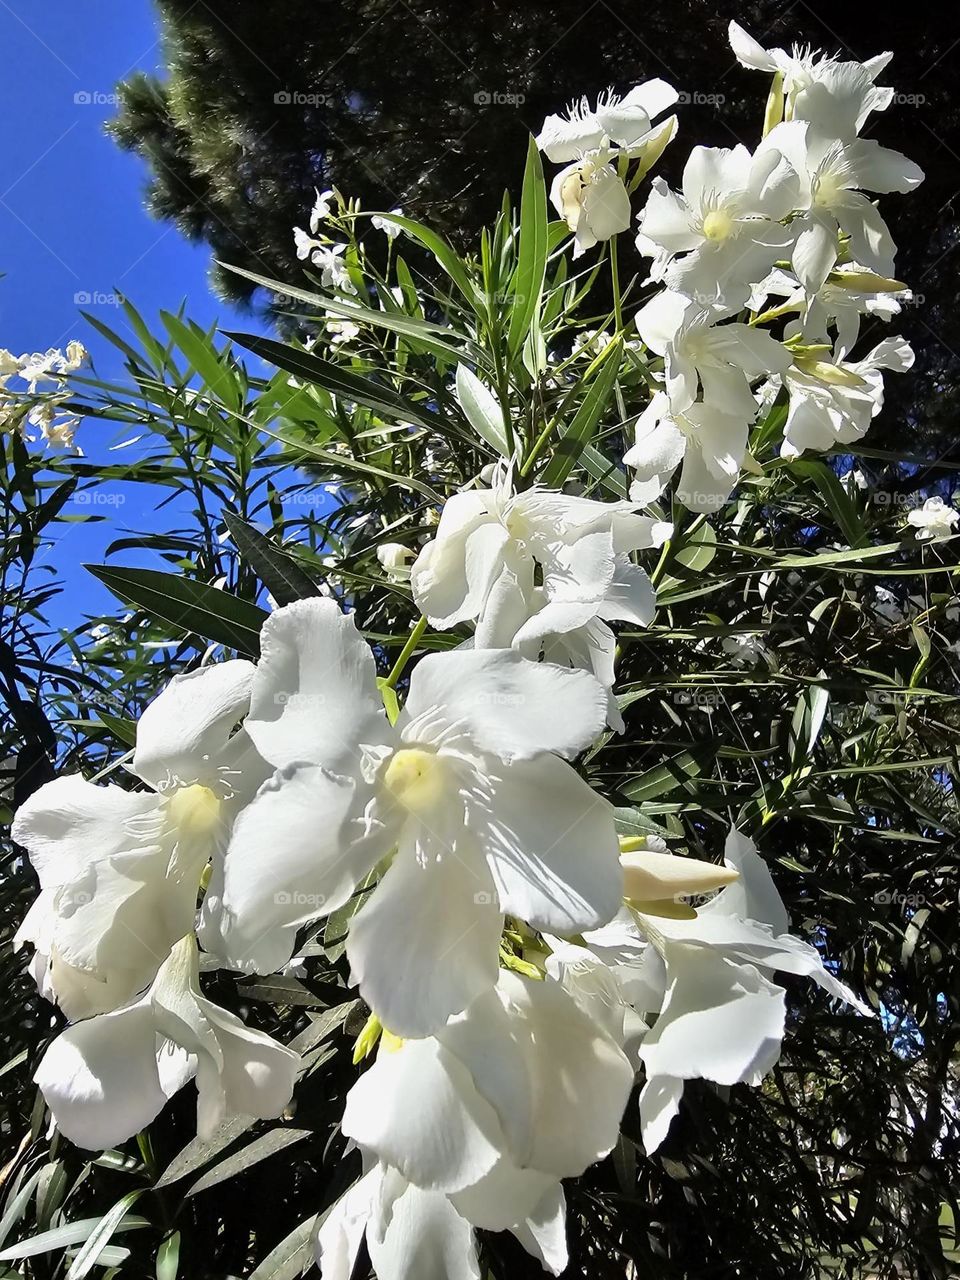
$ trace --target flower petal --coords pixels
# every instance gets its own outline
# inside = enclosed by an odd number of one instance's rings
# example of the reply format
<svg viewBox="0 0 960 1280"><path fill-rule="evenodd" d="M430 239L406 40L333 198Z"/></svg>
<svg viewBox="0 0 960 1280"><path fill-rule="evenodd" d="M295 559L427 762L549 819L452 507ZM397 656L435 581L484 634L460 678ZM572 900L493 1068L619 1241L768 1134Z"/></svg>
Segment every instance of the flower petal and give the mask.
<svg viewBox="0 0 960 1280"><path fill-rule="evenodd" d="M589 674L532 662L509 650L457 651L424 656L413 672L408 698L398 724L405 741L416 741L418 717L432 721L440 734L447 728L446 741L451 741L451 729L478 749L508 759L526 759L545 751L572 757L593 741L605 723L606 699L602 686ZM560 705L565 709L562 718L555 713Z"/></svg>
<svg viewBox="0 0 960 1280"><path fill-rule="evenodd" d="M497 982L497 953L503 918L489 873L477 851L464 839L463 846L451 849L422 834L416 844L407 836L386 875L351 922L347 946L352 978L386 1027L399 1036L427 1036Z"/></svg>
<svg viewBox="0 0 960 1280"><path fill-rule="evenodd" d="M199 782L209 785L216 780L218 757L225 746L232 730L247 711L255 668L251 662L237 659L210 665L191 672L174 676L163 692L148 705L137 725L136 747L132 763L133 771L151 786L160 789L172 784L186 786Z"/></svg>
<svg viewBox="0 0 960 1280"><path fill-rule="evenodd" d="M381 1235L368 1228L367 1239L371 1262L379 1280L482 1280L471 1226L455 1210L446 1196L407 1184L390 1206L390 1216Z"/></svg>
<svg viewBox="0 0 960 1280"><path fill-rule="evenodd" d="M306 921L324 916L344 905L357 885L389 850L394 834L363 819L366 785L333 775L316 765L295 765L279 771L241 813L227 849L219 882L212 882L204 914L212 930L209 944L231 964L247 972L270 973L282 967L292 956L297 930Z"/></svg>
<svg viewBox="0 0 960 1280"><path fill-rule="evenodd" d="M568 764L546 754L534 760L515 763L490 775L489 812L479 808L470 816L471 829L479 832L504 910L536 928L566 935L597 927L611 919L620 908L622 889L618 844L611 805L590 788Z"/></svg>
<svg viewBox="0 0 960 1280"><path fill-rule="evenodd" d="M360 744L375 745L390 742L392 737L376 684L376 666L373 654L357 630L354 618L326 598L297 601L276 611L264 625L261 635L262 654L253 684L250 712L244 726L261 755L277 768L297 762L322 765L332 772L355 777L360 768Z"/></svg>

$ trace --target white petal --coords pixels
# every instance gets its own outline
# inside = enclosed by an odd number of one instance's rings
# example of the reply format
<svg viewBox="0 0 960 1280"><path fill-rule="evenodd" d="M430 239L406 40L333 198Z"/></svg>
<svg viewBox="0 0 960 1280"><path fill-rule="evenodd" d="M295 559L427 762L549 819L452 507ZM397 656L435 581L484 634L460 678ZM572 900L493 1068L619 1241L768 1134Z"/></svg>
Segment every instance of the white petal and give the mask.
<svg viewBox="0 0 960 1280"><path fill-rule="evenodd" d="M653 1154L665 1140L673 1119L678 1113L684 1086L684 1080L664 1075L657 1075L648 1079L640 1093L639 1106L642 1138L645 1152L648 1156Z"/></svg>
<svg viewBox="0 0 960 1280"><path fill-rule="evenodd" d="M558 1277L566 1268L569 1260L566 1238L566 1204L562 1186L558 1184L547 1191L533 1213L528 1216L524 1222L512 1228L512 1232L528 1253L540 1261L543 1268Z"/></svg>
<svg viewBox="0 0 960 1280"><path fill-rule="evenodd" d="M838 247L836 224L828 216L811 214L806 218L804 227L795 243L792 256L792 266L807 292L813 295L822 287L837 258Z"/></svg>
<svg viewBox="0 0 960 1280"><path fill-rule="evenodd" d="M262 654L253 684L250 712L244 726L262 756L276 767L298 762L321 764L332 772L355 777L360 767L359 744L377 744L391 741L390 730L376 683L376 665L371 651L357 630L353 616L343 614L333 601L322 599L299 600L276 611L266 622L261 633Z"/></svg>
<svg viewBox="0 0 960 1280"><path fill-rule="evenodd" d="M502 915L486 865L464 838L463 847L450 849L424 838L416 848L408 838L402 844L388 872L352 921L346 948L353 980L386 1027L399 1036L427 1036L497 982L498 946L502 925Z"/></svg>
<svg viewBox="0 0 960 1280"><path fill-rule="evenodd" d="M668 943L665 950L668 986L664 1005L654 1026L638 1050L650 1078L664 1075L682 1079L701 1077L726 1085L742 1082L757 1084L778 1059L783 1035L785 1012L783 989L768 981L751 965L737 965L712 948Z"/></svg>
<svg viewBox="0 0 960 1280"><path fill-rule="evenodd" d="M584 190L582 198L583 211L593 235L599 240L606 240L629 229L631 217L630 199L622 180L613 168L605 167L595 174Z"/></svg>
<svg viewBox="0 0 960 1280"><path fill-rule="evenodd" d="M196 1000L201 1014L214 1030L222 1060L216 1064L201 1055L197 1073L198 1097L198 1136L201 1141L209 1141L224 1121L240 1115L266 1120L281 1115L291 1098L300 1062L299 1055L260 1031L246 1026L238 1017L201 997Z"/></svg>
<svg viewBox="0 0 960 1280"><path fill-rule="evenodd" d="M620 908L622 890L618 844L611 806L585 783L570 766L550 755L514 764L490 776L489 817L479 807L469 821L482 840L504 910L537 928L565 935L596 927L610 920Z"/></svg>
<svg viewBox="0 0 960 1280"><path fill-rule="evenodd" d="M628 899L654 901L706 893L730 884L737 879L737 871L732 868L720 866L700 859L676 856L652 850L640 850L622 854L620 859L624 875L623 895Z"/></svg>
<svg viewBox="0 0 960 1280"><path fill-rule="evenodd" d="M700 909L701 913L722 913L768 924L775 934L787 933L789 929L789 915L775 886L766 863L759 855L752 840L731 827L725 842L724 857L727 864L739 873L738 880Z"/></svg>
<svg viewBox="0 0 960 1280"><path fill-rule="evenodd" d="M382 1168L378 1165L355 1183L333 1206L320 1225L316 1237L316 1251L321 1280L352 1280L356 1261L368 1222L372 1215L374 1202L382 1176Z"/></svg>
<svg viewBox="0 0 960 1280"><path fill-rule="evenodd" d="M779 69L777 61L752 37L735 21L731 20L728 30L728 36L731 47L739 63L748 68L774 73Z"/></svg>
<svg viewBox="0 0 960 1280"><path fill-rule="evenodd" d="M547 117L541 130L536 139L537 146L552 163L564 164L599 146L603 137L603 131L592 112L584 118L571 120L566 117L554 114Z"/></svg>
<svg viewBox="0 0 960 1280"><path fill-rule="evenodd" d="M506 532L489 512L495 498L491 490L472 490L452 496L445 504L434 539L426 544L411 568L411 584L416 604L436 628L446 629L477 615L485 597L484 582L479 582L476 564L472 566L473 592L468 581L467 567L468 545L473 535L488 524L500 529L505 544ZM486 584L486 591L492 584L494 574Z"/></svg>
<svg viewBox="0 0 960 1280"><path fill-rule="evenodd" d="M360 1077L347 1094L341 1130L423 1189L453 1192L469 1187L485 1176L499 1160L506 1141L494 1109L479 1093L467 1068L435 1038L406 1041L398 1050L381 1052L373 1066Z"/></svg>
<svg viewBox="0 0 960 1280"><path fill-rule="evenodd" d="M240 814L225 855L220 903L206 908L218 921L223 957L239 969L267 974L283 966L292 956L297 928L305 922L326 915L344 905L355 887L388 851L392 834L362 821L366 785L332 775L319 767L303 765L281 770Z"/></svg>
<svg viewBox="0 0 960 1280"><path fill-rule="evenodd" d="M151 1007L143 1003L112 1013L108 1013L70 1026L49 1046L34 1077L61 1132L77 1145L94 1151L118 1145L149 1125L166 1103L167 1096L161 1087L157 1063L157 1031Z"/></svg>
<svg viewBox="0 0 960 1280"><path fill-rule="evenodd" d="M844 149L844 159L856 173L858 186L869 191L881 194L895 192L906 193L916 188L924 180L924 173L917 165L898 152L884 147L872 139L858 138Z"/></svg>
<svg viewBox="0 0 960 1280"><path fill-rule="evenodd" d="M451 1196L454 1208L474 1226L493 1231L512 1228L533 1213L550 1189L558 1185L555 1177L530 1169L521 1169L508 1159L502 1159L490 1172L471 1186Z"/></svg>
<svg viewBox="0 0 960 1280"><path fill-rule="evenodd" d="M175 676L159 696L150 703L139 720L132 768L139 777L158 789L170 784L188 786L198 782L208 785L216 778L218 758L226 744L231 731L247 711L255 667L251 662L231 660Z"/></svg>
<svg viewBox="0 0 960 1280"><path fill-rule="evenodd" d="M408 1184L392 1203L388 1222L382 1236L368 1231L368 1249L378 1280L482 1280L471 1227L455 1210L446 1196L435 1192L427 1192Z"/></svg>
<svg viewBox="0 0 960 1280"><path fill-rule="evenodd" d="M153 793L132 793L115 786L95 786L77 775L67 775L56 779L40 788L20 806L12 827L13 840L25 847L43 888L67 884L78 876L93 862L139 846L142 820L159 814L158 799Z"/></svg>
<svg viewBox="0 0 960 1280"><path fill-rule="evenodd" d="M435 725L453 730L480 751L493 753L504 759L525 759L549 750L572 758L593 741L605 723L606 701L604 691L592 676L528 661L514 651L458 651L428 655L420 661L413 673L408 698L398 724L406 741L414 741L418 718L432 719ZM565 713L559 718L555 710L562 705Z"/></svg>

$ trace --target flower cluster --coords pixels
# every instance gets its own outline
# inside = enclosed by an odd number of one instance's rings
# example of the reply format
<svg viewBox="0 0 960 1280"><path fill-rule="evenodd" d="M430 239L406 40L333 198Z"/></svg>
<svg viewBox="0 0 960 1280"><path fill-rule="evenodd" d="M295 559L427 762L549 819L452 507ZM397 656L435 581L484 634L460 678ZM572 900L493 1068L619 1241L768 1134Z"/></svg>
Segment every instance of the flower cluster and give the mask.
<svg viewBox="0 0 960 1280"><path fill-rule="evenodd" d="M364 1174L321 1220L316 1247L323 1280L351 1280L363 1240L380 1280L481 1275L475 1231L508 1231L554 1275L567 1266L563 1183L612 1151L635 1081L646 1152L663 1143L688 1079L757 1086L779 1057L786 1018L778 972L811 978L830 996L868 1012L809 944L794 936L765 862L745 834L731 828L721 863L670 852L661 836L621 836L614 808L578 762L607 730L624 730L615 690L616 623L647 627L656 613L656 589L638 559L671 539L672 525L647 511L680 466L679 499L704 513L725 502L749 461L749 433L763 404L785 403L784 456L859 438L882 401L882 368L907 367L905 344L889 339L860 360L849 359L862 315L896 312L890 236L866 192L909 190L921 177L906 159L858 136L865 119L891 100L874 82L885 60L861 65L761 48L733 23L730 37L739 60L774 74L763 140L755 151L694 149L677 194L656 180L641 216L638 244L659 289L635 316L654 388L625 461L636 473L629 499L608 502L536 483L519 458L505 457L444 502L432 538L417 550L385 541L376 550L386 581L411 594L422 617L391 676L378 678L376 654L337 600L314 595L274 609L261 630L259 661L222 660L175 678L139 719L130 788L60 777L21 806L13 833L29 854L42 888L17 937L33 945L33 976L70 1023L50 1044L35 1075L58 1127L74 1142L94 1149L129 1139L193 1078L201 1138L229 1118L282 1116L296 1088L298 1055L206 998L200 974L218 969L261 975L287 971L316 921L346 918L349 980L370 1011L354 1059L365 1063L345 1100L341 1131L360 1152ZM678 97L662 80L546 120L538 144L562 170L552 199L574 234L574 255L629 228L629 191L675 134L676 119L653 123ZM339 195L323 192L296 243L332 291L359 293L362 275L321 229ZM463 364L455 374L458 402L489 446L510 414ZM730 663L749 667L770 655L746 627L722 642ZM931 504L910 518L920 538L950 531L957 513ZM405 666L427 626L461 640ZM386 216L378 226L391 240L401 224Z"/></svg>
<svg viewBox="0 0 960 1280"><path fill-rule="evenodd" d="M6 349L0 350L0 429L15 431L28 440L36 439L30 433L30 428L38 428L42 440L49 444L70 448L74 446L74 435L80 419L64 409L71 396L63 388L65 379L80 368L88 359L86 350L79 341L70 341L65 352L51 347L45 352L25 353L18 358ZM20 379L26 385L22 390L9 387L12 378ZM51 383L58 389L51 391L40 388Z"/></svg>

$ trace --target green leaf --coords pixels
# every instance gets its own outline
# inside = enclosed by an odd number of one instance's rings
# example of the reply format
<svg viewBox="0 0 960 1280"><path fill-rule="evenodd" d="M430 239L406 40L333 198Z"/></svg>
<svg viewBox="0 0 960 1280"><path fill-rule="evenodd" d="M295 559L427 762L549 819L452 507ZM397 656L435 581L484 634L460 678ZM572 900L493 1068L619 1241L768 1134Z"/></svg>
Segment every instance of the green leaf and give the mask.
<svg viewBox="0 0 960 1280"><path fill-rule="evenodd" d="M467 420L482 439L504 457L510 457L504 431L503 411L492 391L485 386L467 366L461 363L457 365L456 380L456 396Z"/></svg>
<svg viewBox="0 0 960 1280"><path fill-rule="evenodd" d="M298 1280L313 1263L315 1258L313 1238L318 1215L313 1215L300 1224L250 1273L249 1280Z"/></svg>
<svg viewBox="0 0 960 1280"><path fill-rule="evenodd" d="M68 1223L41 1233L7 1249L0 1253L0 1261L13 1261L35 1256L54 1250L60 1250L89 1241L95 1229L101 1226L104 1220L98 1216ZM147 1218L121 1214L121 1220L117 1222L111 1233L152 1226Z"/></svg>
<svg viewBox="0 0 960 1280"><path fill-rule="evenodd" d="M121 1225L128 1211L144 1192L141 1188L127 1193L101 1218L74 1259L66 1275L66 1280L83 1280L92 1270L100 1258L101 1254Z"/></svg>
<svg viewBox="0 0 960 1280"><path fill-rule="evenodd" d="M245 655L255 657L259 655L259 633L269 614L253 604L237 598L224 591L175 574L137 568L87 564L86 568L123 601L141 609L151 617L212 642L220 643Z"/></svg>
<svg viewBox="0 0 960 1280"><path fill-rule="evenodd" d="M163 1241L158 1250L156 1260L156 1280L176 1280L179 1264L180 1240L180 1231L175 1231Z"/></svg>
<svg viewBox="0 0 960 1280"><path fill-rule="evenodd" d="M695 754L689 751L681 751L663 763L648 770L621 788L624 795L634 802L646 801L674 790L700 775L702 767L701 760L697 757L704 755L701 750Z"/></svg>
<svg viewBox="0 0 960 1280"><path fill-rule="evenodd" d="M522 190L518 264L513 285L514 298L507 340L508 350L512 357L521 349L540 306L546 267L548 248L548 229L546 192L539 150L532 135L528 142L528 149Z"/></svg>
<svg viewBox="0 0 960 1280"><path fill-rule="evenodd" d="M223 519L242 558L251 567L280 606L322 594L319 588L288 553L276 546L256 528L231 512L223 511Z"/></svg>
<svg viewBox="0 0 960 1280"><path fill-rule="evenodd" d="M98 709L97 714L99 720L117 739L127 747L136 747L136 722L125 717L116 716Z"/></svg>
<svg viewBox="0 0 960 1280"><path fill-rule="evenodd" d="M238 1116L222 1123L214 1135L206 1142L197 1137L192 1139L167 1166L155 1185L156 1190L181 1180L204 1166L218 1154L253 1126L254 1121L251 1117Z"/></svg>
<svg viewBox="0 0 960 1280"><path fill-rule="evenodd" d="M273 1155L313 1135L311 1130L278 1127L262 1135L209 1170L186 1191L186 1197L191 1197L236 1176Z"/></svg>
<svg viewBox="0 0 960 1280"><path fill-rule="evenodd" d="M816 569L837 565L859 563L864 560L887 556L901 550L901 543L889 543L876 546L836 551L830 551L809 555L787 555L769 564L772 569L799 569L803 568Z"/></svg>
<svg viewBox="0 0 960 1280"><path fill-rule="evenodd" d="M171 337L184 354L190 364L217 399L222 403L239 410L243 404L244 396L238 375L229 366L226 356L216 351L210 340L169 312L161 311L160 318Z"/></svg>
<svg viewBox="0 0 960 1280"><path fill-rule="evenodd" d="M856 505L832 468L821 461L800 459L790 463L790 469L812 480L819 490L851 548L861 548L867 544L867 533Z"/></svg>
<svg viewBox="0 0 960 1280"><path fill-rule="evenodd" d="M622 346L617 340L608 349L598 372L572 420L555 448L553 456L542 474L541 481L545 487L559 488L567 477L593 435L601 416L609 403L620 368Z"/></svg>
<svg viewBox="0 0 960 1280"><path fill-rule="evenodd" d="M427 249L436 259L448 276L456 285L476 314L481 314L482 309L478 295L465 264L448 243L420 222L392 213L379 215L387 217ZM372 212L365 216L376 216Z"/></svg>

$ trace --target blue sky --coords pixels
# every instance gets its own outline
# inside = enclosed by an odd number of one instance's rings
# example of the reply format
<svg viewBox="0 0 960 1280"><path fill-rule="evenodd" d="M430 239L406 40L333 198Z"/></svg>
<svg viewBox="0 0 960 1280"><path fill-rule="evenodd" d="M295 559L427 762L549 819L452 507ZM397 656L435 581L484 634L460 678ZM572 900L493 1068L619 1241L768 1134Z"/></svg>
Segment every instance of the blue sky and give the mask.
<svg viewBox="0 0 960 1280"><path fill-rule="evenodd" d="M154 329L161 309L175 310L185 298L189 315L206 327L218 320L226 327L261 328L253 316L239 314L213 296L207 280L208 248L188 244L172 224L157 223L144 210L145 167L137 158L120 150L104 131L104 124L115 112L115 85L133 70L163 68L158 25L150 0L100 0L78 4L73 0L0 0L0 45L4 52L4 73L0 80L0 109L5 124L3 176L0 180L0 309L0 345L18 353L61 346L76 336L88 346L98 375L108 379L122 376L122 356L79 317L80 306L123 333L126 318L115 302L117 292L129 298ZM77 624L83 611L113 608L112 598L79 567L82 561L99 560L120 526L153 527L170 518L130 503L109 508L110 520L102 524L63 526L52 557L67 588L54 615L57 622ZM117 438L110 427L88 420L77 436L86 456L102 459Z"/></svg>

